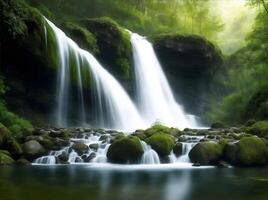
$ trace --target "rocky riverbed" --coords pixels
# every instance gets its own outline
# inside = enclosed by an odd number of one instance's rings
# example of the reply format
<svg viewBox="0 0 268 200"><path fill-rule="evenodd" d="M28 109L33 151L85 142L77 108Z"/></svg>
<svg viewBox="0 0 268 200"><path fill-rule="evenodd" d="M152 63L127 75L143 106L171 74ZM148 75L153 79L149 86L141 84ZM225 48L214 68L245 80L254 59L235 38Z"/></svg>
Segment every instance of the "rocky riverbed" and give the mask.
<svg viewBox="0 0 268 200"><path fill-rule="evenodd" d="M99 155L98 152L105 156L97 159L105 159L109 162L114 163L127 164L138 164L144 153L143 143L149 145L158 155L161 163L166 163L170 162L170 155L173 154L178 157L183 154L184 148L183 143L198 139L199 142L192 147L188 154L190 161L194 166L209 165L216 165L220 167L225 167L232 165L241 167L262 166L267 166L268 162L268 143L267 138L258 136L252 133L251 129L247 127L231 127L225 128L219 125L215 124L209 129L185 129L181 131L175 128L170 128L157 124L146 130L137 130L132 133L124 133L112 130L85 128L35 128L28 131L28 135L17 138L13 138L5 127L1 127L1 138L0 165L7 165L17 164L22 165L27 165L39 158L43 156L51 155L55 159L54 164L66 164L70 163L70 153L75 154L71 163L89 163ZM90 142L83 142L88 139L90 139Z"/></svg>

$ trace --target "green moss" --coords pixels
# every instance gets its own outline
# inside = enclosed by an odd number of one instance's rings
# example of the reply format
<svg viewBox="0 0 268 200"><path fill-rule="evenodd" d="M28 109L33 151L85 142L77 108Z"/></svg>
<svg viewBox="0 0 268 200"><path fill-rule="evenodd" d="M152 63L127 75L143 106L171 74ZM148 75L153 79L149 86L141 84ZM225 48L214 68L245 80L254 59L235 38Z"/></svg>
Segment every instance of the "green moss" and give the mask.
<svg viewBox="0 0 268 200"><path fill-rule="evenodd" d="M116 22L111 19L107 17L102 17L100 18L93 18L82 20L82 24L86 27L87 30L94 34L95 38L97 39L97 43L99 50L99 54L97 54L97 58L104 64L104 66L108 68L110 72L118 78L122 80L129 80L131 77L130 61L131 55L131 50L130 37L129 33L121 28Z"/></svg>
<svg viewBox="0 0 268 200"><path fill-rule="evenodd" d="M268 85L265 85L260 88L257 89L252 96L249 101L245 108L243 117L246 119L253 118L259 120L261 120L268 119Z"/></svg>
<svg viewBox="0 0 268 200"><path fill-rule="evenodd" d="M32 164L27 160L22 158L20 160L19 158L16 162L16 165L23 166L27 166Z"/></svg>
<svg viewBox="0 0 268 200"><path fill-rule="evenodd" d="M1 150L0 155L0 165L9 165L14 164L14 161L8 154L4 152L4 154Z"/></svg>
<svg viewBox="0 0 268 200"><path fill-rule="evenodd" d="M156 133L154 134L146 139L145 138L145 142L149 144L161 157L169 155L175 144L174 138L170 135L163 133Z"/></svg>
<svg viewBox="0 0 268 200"><path fill-rule="evenodd" d="M23 135L24 132L28 130L28 129L32 127L31 123L26 120L25 120L21 118L15 114L11 112L8 111L3 104L1 105L0 103L0 122L5 126L8 128L12 135L17 137Z"/></svg>
<svg viewBox="0 0 268 200"><path fill-rule="evenodd" d="M139 138L134 136L129 136L125 137L122 137L114 141L109 148L107 154L108 159L112 162L117 163L123 163L132 162L130 163L136 162L139 160L143 153L144 152L140 142Z"/></svg>
<svg viewBox="0 0 268 200"><path fill-rule="evenodd" d="M159 124L156 124L154 125L148 129L145 130L144 133L146 136L147 137L149 137L157 133L170 134L172 130L172 129L163 125Z"/></svg>
<svg viewBox="0 0 268 200"><path fill-rule="evenodd" d="M73 149L80 155L81 155L87 152L89 148L86 144L80 142L76 142L72 145L72 149Z"/></svg>
<svg viewBox="0 0 268 200"><path fill-rule="evenodd" d="M259 137L263 137L268 138L268 121L259 121L255 123L252 126L247 129L247 131L248 133L258 135Z"/></svg>
<svg viewBox="0 0 268 200"><path fill-rule="evenodd" d="M237 157L239 165L248 166L259 165L263 165L268 164L268 149L264 142L259 138L255 136L251 137L247 137L243 138L237 143L238 149L237 153Z"/></svg>
<svg viewBox="0 0 268 200"><path fill-rule="evenodd" d="M223 142L220 144L219 144L215 142L200 142L192 148L192 149L189 153L189 157L193 163L199 163L202 165L217 164L217 162L221 159L223 152L223 147L225 142Z"/></svg>
<svg viewBox="0 0 268 200"><path fill-rule="evenodd" d="M97 41L94 35L89 31L81 26L77 23L73 22L68 22L63 24L63 27L66 33L75 41L76 41L79 46L87 50L93 54L95 54L99 53L99 51L97 45Z"/></svg>

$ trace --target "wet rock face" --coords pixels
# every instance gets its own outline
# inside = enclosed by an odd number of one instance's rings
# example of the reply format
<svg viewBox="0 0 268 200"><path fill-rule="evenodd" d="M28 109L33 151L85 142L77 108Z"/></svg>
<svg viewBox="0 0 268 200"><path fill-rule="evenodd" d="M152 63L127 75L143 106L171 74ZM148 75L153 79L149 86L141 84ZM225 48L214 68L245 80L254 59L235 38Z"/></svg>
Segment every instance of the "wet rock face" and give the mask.
<svg viewBox="0 0 268 200"><path fill-rule="evenodd" d="M222 62L221 53L212 43L199 36L166 35L152 37L154 48L155 50L176 96L178 96L188 112L199 114L203 112L205 108L205 104L200 104L200 102L205 102L207 99L207 93L209 89L209 83L213 75Z"/></svg>
<svg viewBox="0 0 268 200"><path fill-rule="evenodd" d="M11 0L6 0L4 1L0 1L0 7L6 12L1 12L0 17L0 25L1 29L0 33L1 39L0 49L1 53L1 73L6 77L5 81L6 85L10 88L5 95L8 108L14 112L34 121L40 120L45 116L49 114L51 101L53 103L53 95L51 95L54 88L53 83L55 73L48 61L47 58L47 53L43 19L40 13L26 5L23 1Z"/></svg>
<svg viewBox="0 0 268 200"><path fill-rule="evenodd" d="M102 62L115 77L122 81L131 79L130 61L131 55L131 47L130 42L129 35L115 23L112 19L105 17L101 18L95 19L88 19L82 20L82 23L88 31L90 31L95 37L97 41L97 45L99 49L99 53L95 56Z"/></svg>

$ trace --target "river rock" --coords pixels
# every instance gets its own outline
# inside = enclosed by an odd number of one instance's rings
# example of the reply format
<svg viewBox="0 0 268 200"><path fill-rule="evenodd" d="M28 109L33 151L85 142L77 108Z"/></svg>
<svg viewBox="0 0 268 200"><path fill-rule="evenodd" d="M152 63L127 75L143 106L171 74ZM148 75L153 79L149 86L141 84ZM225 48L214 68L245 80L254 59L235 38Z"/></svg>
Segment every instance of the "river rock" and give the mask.
<svg viewBox="0 0 268 200"><path fill-rule="evenodd" d="M145 140L145 142L149 144L152 148L153 149L159 154L159 156L163 157L169 155L171 151L174 147L175 143L173 136L163 133L156 133L154 134Z"/></svg>
<svg viewBox="0 0 268 200"><path fill-rule="evenodd" d="M73 149L80 155L84 154L85 152L86 154L89 148L87 145L81 142L76 142L72 145L72 149Z"/></svg>
<svg viewBox="0 0 268 200"><path fill-rule="evenodd" d="M222 146L219 144L215 142L211 142L211 141L209 142L201 142L194 146L189 153L189 157L192 162L195 163L199 163L202 165L206 165L215 164L221 159L222 155Z"/></svg>
<svg viewBox="0 0 268 200"><path fill-rule="evenodd" d="M27 166L31 165L31 161L30 163L28 160L22 158L20 159L19 159L16 161L16 165L23 166Z"/></svg>
<svg viewBox="0 0 268 200"><path fill-rule="evenodd" d="M179 142L177 142L174 147L173 150L174 153L177 157L181 155L183 150L182 147L183 149L183 144Z"/></svg>
<svg viewBox="0 0 268 200"><path fill-rule="evenodd" d="M22 147L23 149L24 154L27 158L32 159L34 159L44 154L45 152L45 150L41 144L35 140L31 140L29 141L24 143Z"/></svg>
<svg viewBox="0 0 268 200"><path fill-rule="evenodd" d="M97 143L92 143L94 144L90 144L89 147L90 148L96 150L99 148L99 144Z"/></svg>
<svg viewBox="0 0 268 200"><path fill-rule="evenodd" d="M253 137L246 137L242 138L239 142L233 143L228 143L226 146L225 144L224 153L225 160L234 165L247 167L248 166L263 166L268 164L268 149L262 139L256 136L251 136Z"/></svg>
<svg viewBox="0 0 268 200"><path fill-rule="evenodd" d="M108 150L107 155L108 160L115 163L119 163L136 162L139 160L144 152L142 146L138 137L134 136L130 136L126 137L125 136L123 137L119 137L121 138L115 140L110 146Z"/></svg>
<svg viewBox="0 0 268 200"><path fill-rule="evenodd" d="M89 155L83 155L82 158L84 162L89 162L96 157L96 153L92 152L94 153L92 153L88 156Z"/></svg>

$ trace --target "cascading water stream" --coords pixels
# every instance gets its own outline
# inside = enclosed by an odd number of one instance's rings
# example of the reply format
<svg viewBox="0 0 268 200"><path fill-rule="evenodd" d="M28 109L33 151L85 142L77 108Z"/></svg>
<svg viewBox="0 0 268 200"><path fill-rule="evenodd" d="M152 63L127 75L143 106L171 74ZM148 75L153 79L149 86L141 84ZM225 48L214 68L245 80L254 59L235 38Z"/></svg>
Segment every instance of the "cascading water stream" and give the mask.
<svg viewBox="0 0 268 200"><path fill-rule="evenodd" d="M58 68L57 99L56 120L58 126L68 126L68 118L70 91L71 71L72 66L76 68L78 84L78 92L80 109L78 109L81 125L86 118L85 104L84 100L82 72L86 71L93 80L95 88L94 92L95 92L94 96L96 100L94 104L97 109L96 117L97 117L95 125L104 128L109 128L123 130L134 130L137 128L144 128L145 126L135 106L123 88L113 76L108 71L103 68L99 62L95 59L93 55L86 51L79 48L77 44L69 38L58 28L51 22L46 19L48 26L52 30L56 40L58 57Z"/></svg>
<svg viewBox="0 0 268 200"><path fill-rule="evenodd" d="M150 145L149 145L143 141L141 141L142 146L144 151L143 155L141 159L141 163L139 164L160 164L160 160L158 154L152 149Z"/></svg>
<svg viewBox="0 0 268 200"><path fill-rule="evenodd" d="M163 71L155 53L151 44L143 37L135 33L130 32L131 36L131 40L133 52L134 63L135 67L134 69L135 73L136 85L137 98L140 111L150 125L156 121L166 124L165 125L177 127L182 129L188 127L197 127L197 123L193 117L190 117L185 114L182 107L176 102L170 87Z"/></svg>

